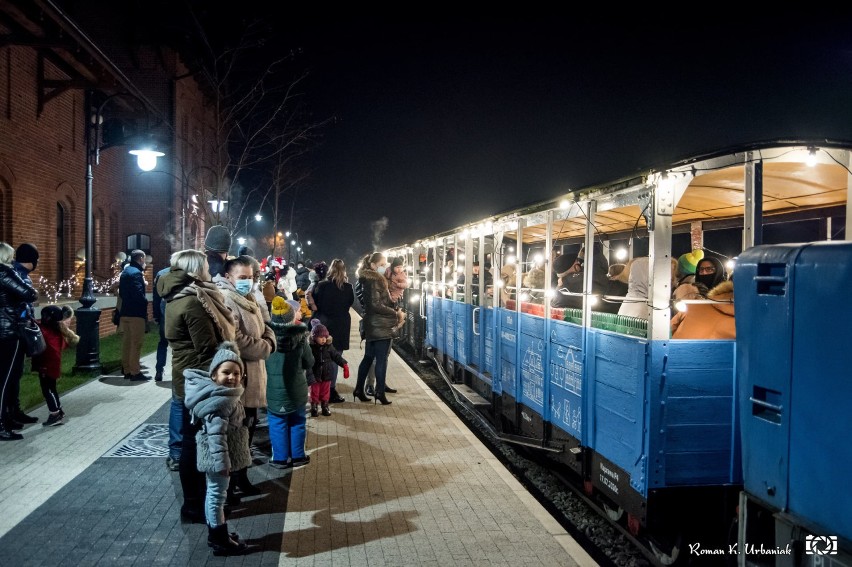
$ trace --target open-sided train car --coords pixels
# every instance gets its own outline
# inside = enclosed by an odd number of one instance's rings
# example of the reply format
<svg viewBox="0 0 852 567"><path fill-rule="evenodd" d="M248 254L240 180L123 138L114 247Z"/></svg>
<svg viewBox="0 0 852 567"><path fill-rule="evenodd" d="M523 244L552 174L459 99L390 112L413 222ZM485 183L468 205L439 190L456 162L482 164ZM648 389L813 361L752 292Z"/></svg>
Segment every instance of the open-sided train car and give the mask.
<svg viewBox="0 0 852 567"><path fill-rule="evenodd" d="M735 340L672 340L671 332L672 259L697 247L733 259L742 251L765 242L844 239L850 183L848 144L822 142L756 144L684 160L610 183L568 192L556 199L483 220L386 252L406 257L414 275L406 340L418 352L430 351L471 405L488 417L503 439L545 451L556 462L577 472L614 518L622 517L634 534L644 533L664 563L688 552L692 525L720 525L719 537L708 544L723 544L736 512L743 474ZM614 312L622 298L592 292L595 254L585 255L583 291L574 294L552 286L553 250L574 256L580 246L593 251L597 243L608 261L624 250L628 257L649 256L648 318L621 316ZM551 300L559 295L572 297L574 307L551 307ZM543 271L543 278L524 277L533 270Z"/></svg>

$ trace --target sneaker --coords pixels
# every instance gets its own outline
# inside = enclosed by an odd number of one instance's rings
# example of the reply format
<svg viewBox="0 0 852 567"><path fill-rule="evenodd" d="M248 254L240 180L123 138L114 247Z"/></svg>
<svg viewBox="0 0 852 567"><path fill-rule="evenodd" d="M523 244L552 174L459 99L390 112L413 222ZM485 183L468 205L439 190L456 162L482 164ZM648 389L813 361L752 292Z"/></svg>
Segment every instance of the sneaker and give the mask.
<svg viewBox="0 0 852 567"><path fill-rule="evenodd" d="M325 416L331 416L331 413L328 407L329 406L323 406L321 412L322 415Z"/></svg>
<svg viewBox="0 0 852 567"><path fill-rule="evenodd" d="M388 393L397 393L397 389L396 389L386 386L385 388L385 392Z"/></svg>
<svg viewBox="0 0 852 567"><path fill-rule="evenodd" d="M63 424L63 416L61 412L51 413L48 418L48 419L44 421L42 425L45 427L50 426L57 426Z"/></svg>
<svg viewBox="0 0 852 567"><path fill-rule="evenodd" d="M287 469L292 468L293 465L288 461L272 460L268 461L269 466L278 469Z"/></svg>
<svg viewBox="0 0 852 567"><path fill-rule="evenodd" d="M125 373L124 375L124 379L129 380L132 378L132 375L128 373Z"/></svg>
<svg viewBox="0 0 852 567"><path fill-rule="evenodd" d="M166 465L169 470L174 472L179 470L179 461L169 456L166 460Z"/></svg>
<svg viewBox="0 0 852 567"><path fill-rule="evenodd" d="M146 381L150 380L150 377L141 372L137 374L130 376L129 380L134 381Z"/></svg>
<svg viewBox="0 0 852 567"><path fill-rule="evenodd" d="M7 421L7 428L12 431L19 431L23 429L25 424L13 419L11 419Z"/></svg>
<svg viewBox="0 0 852 567"><path fill-rule="evenodd" d="M306 465L310 462L310 456L303 456L305 457L295 458L291 459L291 466L295 468Z"/></svg>
<svg viewBox="0 0 852 567"><path fill-rule="evenodd" d="M23 435L20 434L8 429L4 428L0 428L0 441L23 440Z"/></svg>
<svg viewBox="0 0 852 567"><path fill-rule="evenodd" d="M156 372L155 379L156 382L160 382L163 381L163 371L161 370Z"/></svg>
<svg viewBox="0 0 852 567"><path fill-rule="evenodd" d="M364 393L369 396L374 396L375 394L374 388L371 386L367 386Z"/></svg>
<svg viewBox="0 0 852 567"><path fill-rule="evenodd" d="M59 411L60 416L64 419L66 415L64 411L61 408L57 411Z"/></svg>
<svg viewBox="0 0 852 567"><path fill-rule="evenodd" d="M311 418L312 417L318 417L318 410L316 406L313 406L310 411Z"/></svg>

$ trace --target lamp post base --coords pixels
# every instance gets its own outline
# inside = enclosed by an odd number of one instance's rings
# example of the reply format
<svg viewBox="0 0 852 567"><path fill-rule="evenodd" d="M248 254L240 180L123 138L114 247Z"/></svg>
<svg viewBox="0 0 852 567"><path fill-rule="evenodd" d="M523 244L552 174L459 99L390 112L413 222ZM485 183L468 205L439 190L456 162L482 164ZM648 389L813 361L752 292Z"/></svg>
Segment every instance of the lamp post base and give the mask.
<svg viewBox="0 0 852 567"><path fill-rule="evenodd" d="M76 363L72 370L76 374L100 374L102 369L100 360L99 327L100 309L93 307L81 307L76 310L77 326L77 333L80 337L76 352Z"/></svg>

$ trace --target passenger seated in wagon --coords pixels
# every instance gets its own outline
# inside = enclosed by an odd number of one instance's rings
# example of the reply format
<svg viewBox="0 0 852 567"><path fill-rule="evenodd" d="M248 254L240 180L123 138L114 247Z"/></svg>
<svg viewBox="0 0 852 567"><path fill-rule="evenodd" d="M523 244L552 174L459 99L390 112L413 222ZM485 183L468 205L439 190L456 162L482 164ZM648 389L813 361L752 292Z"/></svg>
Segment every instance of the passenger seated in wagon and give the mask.
<svg viewBox="0 0 852 567"><path fill-rule="evenodd" d="M575 260L569 269L563 272L564 276L558 278L556 294L551 302L551 306L557 308L582 308L582 297L578 295L566 295L559 290L563 290L572 293L583 293L583 288L585 257L585 250L583 246L579 251ZM598 300L591 308L595 311L614 313L618 311L619 304L602 301L601 297L607 293L609 286L608 272L609 264L603 253L601 242L595 242L593 249L593 269L591 293L597 296ZM565 266L561 261L564 256L560 256L554 263L554 271Z"/></svg>

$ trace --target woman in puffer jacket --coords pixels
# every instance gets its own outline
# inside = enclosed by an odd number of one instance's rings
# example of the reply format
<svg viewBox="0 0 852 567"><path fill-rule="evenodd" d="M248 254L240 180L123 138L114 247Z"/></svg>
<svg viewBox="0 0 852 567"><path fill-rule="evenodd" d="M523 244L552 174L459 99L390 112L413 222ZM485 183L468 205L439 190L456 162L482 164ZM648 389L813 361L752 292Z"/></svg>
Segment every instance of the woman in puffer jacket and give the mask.
<svg viewBox="0 0 852 567"><path fill-rule="evenodd" d="M20 440L24 437L13 430L24 426L15 422L19 383L23 373L25 353L23 344L16 327L17 322L27 309L27 304L35 301L38 297L37 291L20 277L12 266L15 250L8 244L0 241L0 379L2 383L0 387L0 441Z"/></svg>
<svg viewBox="0 0 852 567"><path fill-rule="evenodd" d="M374 360L376 361L376 381L375 398L384 405L392 404L385 396L387 362L394 330L404 319L404 313L396 309L391 301L388 289L387 278L383 275L387 267L387 261L383 254L375 253L365 259L359 271L359 282L363 292L364 312L364 339L366 343L365 354L359 366L357 382L353 393L355 398L365 401L371 400L364 393L364 387L367 375Z"/></svg>

